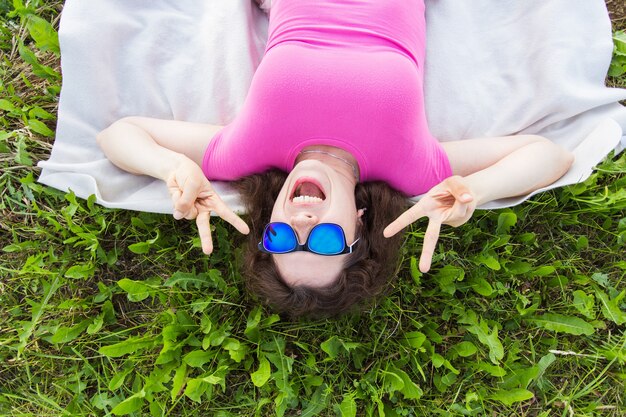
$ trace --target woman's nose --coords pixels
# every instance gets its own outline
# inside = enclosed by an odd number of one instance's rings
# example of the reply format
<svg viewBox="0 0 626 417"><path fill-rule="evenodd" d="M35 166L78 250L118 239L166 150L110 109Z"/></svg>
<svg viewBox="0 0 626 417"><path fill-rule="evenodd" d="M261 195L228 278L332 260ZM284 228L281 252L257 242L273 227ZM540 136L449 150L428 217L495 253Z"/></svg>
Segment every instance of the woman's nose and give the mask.
<svg viewBox="0 0 626 417"><path fill-rule="evenodd" d="M300 213L291 217L291 224L298 236L299 243L304 243L308 234L313 227L319 222L319 219L313 214Z"/></svg>

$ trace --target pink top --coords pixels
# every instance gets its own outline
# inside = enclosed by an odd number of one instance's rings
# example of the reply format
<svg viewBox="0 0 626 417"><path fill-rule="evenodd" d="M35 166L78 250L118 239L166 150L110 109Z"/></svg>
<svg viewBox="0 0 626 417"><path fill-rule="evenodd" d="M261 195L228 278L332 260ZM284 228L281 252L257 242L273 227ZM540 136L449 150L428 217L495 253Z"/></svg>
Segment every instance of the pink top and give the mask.
<svg viewBox="0 0 626 417"><path fill-rule="evenodd" d="M210 180L232 180L273 168L290 171L299 152L309 145L330 145L349 151L358 161L362 181L381 180L409 195L422 194L452 174L445 151L428 130L423 97L423 76L425 48L424 0L274 0L270 18L269 37L265 55L255 74L243 109L233 122L217 133L208 146L203 161L203 171Z"/></svg>

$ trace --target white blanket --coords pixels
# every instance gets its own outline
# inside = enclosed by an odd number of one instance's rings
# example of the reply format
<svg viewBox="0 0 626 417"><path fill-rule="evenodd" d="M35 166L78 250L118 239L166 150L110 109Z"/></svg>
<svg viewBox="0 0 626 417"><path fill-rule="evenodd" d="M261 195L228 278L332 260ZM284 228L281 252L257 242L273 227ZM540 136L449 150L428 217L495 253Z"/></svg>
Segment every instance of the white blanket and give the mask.
<svg viewBox="0 0 626 417"><path fill-rule="evenodd" d="M121 117L135 115L222 124L230 122L242 105L253 74L262 57L267 34L267 16L248 0L66 0L59 32L62 56L63 84L59 106L57 134L50 159L39 163L43 170L38 181L62 190L72 189L80 198L95 194L98 202L104 206L170 214L172 206L164 183L147 177L131 175L115 168L104 156L95 142L96 133ZM626 90L605 88L604 82L612 51L610 20L603 0L427 0L428 43L426 77L426 101L431 131L442 141L487 136L533 133L543 135L573 151L577 160L568 174L550 187L580 182L589 176L593 167L615 148L623 149L622 130L626 128L626 109L616 102L626 99ZM238 195L226 183L213 184L232 209L242 211ZM502 207L522 202L526 197L491 202L486 208Z"/></svg>

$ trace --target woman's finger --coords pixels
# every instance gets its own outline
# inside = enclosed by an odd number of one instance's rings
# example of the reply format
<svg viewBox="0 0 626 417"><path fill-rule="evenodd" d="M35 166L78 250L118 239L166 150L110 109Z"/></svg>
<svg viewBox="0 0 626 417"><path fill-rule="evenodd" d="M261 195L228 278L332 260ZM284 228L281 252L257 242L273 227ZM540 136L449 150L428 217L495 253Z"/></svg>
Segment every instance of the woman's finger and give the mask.
<svg viewBox="0 0 626 417"><path fill-rule="evenodd" d="M434 254L440 231L441 226L441 222L429 218L429 222L425 233L422 251L420 258L419 265L419 270L424 273L429 271L432 262L432 258Z"/></svg>
<svg viewBox="0 0 626 417"><path fill-rule="evenodd" d="M167 185L168 191L173 202L175 202L179 199L182 194L181 190L177 183L175 182L168 182Z"/></svg>
<svg viewBox="0 0 626 417"><path fill-rule="evenodd" d="M473 196L471 191L468 186L457 177L452 177L448 180L447 184L451 194L454 196L457 201L464 203L468 203L473 200Z"/></svg>
<svg viewBox="0 0 626 417"><path fill-rule="evenodd" d="M185 213L183 213L184 218L187 220L191 220L196 219L199 213L199 212L198 208L194 205Z"/></svg>
<svg viewBox="0 0 626 417"><path fill-rule="evenodd" d="M177 209L178 203L182 194L182 192L178 186L177 185L173 185L168 187L168 191L169 191L174 209L173 213L173 217L177 220L179 220L185 217L185 213Z"/></svg>
<svg viewBox="0 0 626 417"><path fill-rule="evenodd" d="M393 236L406 227L426 215L423 210L421 206L420 201L400 215L400 216L386 227L383 232L384 237L388 238Z"/></svg>
<svg viewBox="0 0 626 417"><path fill-rule="evenodd" d="M461 202L457 200L455 202L448 212L445 219L443 223L451 226L456 227L464 223L464 219L465 219L469 204Z"/></svg>
<svg viewBox="0 0 626 417"><path fill-rule="evenodd" d="M198 194L197 198L203 199L212 198L215 196L215 192L210 189L205 189Z"/></svg>
<svg viewBox="0 0 626 417"><path fill-rule="evenodd" d="M198 196L200 185L196 181L191 178L187 178L185 182L182 187L182 193L175 206L175 209L183 213L186 215L193 206Z"/></svg>
<svg viewBox="0 0 626 417"><path fill-rule="evenodd" d="M168 187L169 194L173 201L178 200L182 194L182 193L178 185L174 184L169 186Z"/></svg>
<svg viewBox="0 0 626 417"><path fill-rule="evenodd" d="M247 224L225 204L222 200L217 197L213 211L224 220L230 224L237 229L240 233L245 234L249 234L250 230Z"/></svg>
<svg viewBox="0 0 626 417"><path fill-rule="evenodd" d="M213 245L210 227L210 212L204 210L199 212L196 218L196 224L198 228L198 232L200 237L203 254L204 253L208 255L212 253L213 249Z"/></svg>

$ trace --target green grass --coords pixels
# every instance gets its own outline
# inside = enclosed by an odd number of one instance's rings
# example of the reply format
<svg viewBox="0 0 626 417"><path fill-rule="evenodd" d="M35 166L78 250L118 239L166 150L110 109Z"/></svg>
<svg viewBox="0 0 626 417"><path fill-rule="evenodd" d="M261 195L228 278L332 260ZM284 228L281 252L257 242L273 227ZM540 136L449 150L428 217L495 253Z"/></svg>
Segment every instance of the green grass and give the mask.
<svg viewBox="0 0 626 417"><path fill-rule="evenodd" d="M369 311L335 320L288 322L260 307L245 293L238 269L243 241L220 221L214 222L217 252L209 258L202 256L193 226L162 215L110 210L37 184L36 160L47 159L52 142L60 80L54 31L62 1L30 1L27 9L19 2L0 1L0 45L3 55L0 65L0 257L0 416L176 415L401 416L460 415L483 416L622 416L626 414L626 299L626 155L607 158L586 183L542 194L524 204L507 210L478 212L470 223L458 229L444 229L433 273L421 275L415 265L424 226L420 223L407 235L397 280L387 296ZM611 84L626 87L624 75L609 79Z"/></svg>

